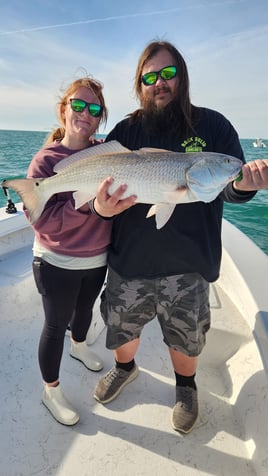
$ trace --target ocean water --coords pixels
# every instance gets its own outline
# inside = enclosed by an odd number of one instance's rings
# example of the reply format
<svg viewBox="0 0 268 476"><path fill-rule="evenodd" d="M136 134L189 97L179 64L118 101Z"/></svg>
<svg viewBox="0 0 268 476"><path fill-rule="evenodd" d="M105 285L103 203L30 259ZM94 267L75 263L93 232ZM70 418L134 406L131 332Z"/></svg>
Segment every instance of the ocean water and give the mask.
<svg viewBox="0 0 268 476"><path fill-rule="evenodd" d="M40 148L43 144L47 136L47 132L37 132L4 130L0 130L0 182L4 179L18 177L25 177L30 162L33 156ZM268 190L264 190L258 192L252 200L246 203L238 205L234 204L225 204L224 213L224 217L236 226L247 235L268 255ZM252 144L254 139L241 139L241 144L247 161L254 160L258 158L268 158L268 141L264 139L267 148L254 148ZM0 190L0 207L5 207L7 200L2 190ZM9 192L14 203L19 202L19 197L12 191ZM106 136L100 135L99 137L103 138Z"/></svg>

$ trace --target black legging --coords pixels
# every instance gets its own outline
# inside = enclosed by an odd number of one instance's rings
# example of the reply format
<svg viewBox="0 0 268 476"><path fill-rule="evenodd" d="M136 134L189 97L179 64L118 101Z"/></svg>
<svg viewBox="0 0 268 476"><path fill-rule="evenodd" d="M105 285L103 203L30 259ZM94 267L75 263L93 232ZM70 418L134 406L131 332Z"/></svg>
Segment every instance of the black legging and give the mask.
<svg viewBox="0 0 268 476"><path fill-rule="evenodd" d="M38 356L42 376L45 382L50 383L56 381L59 377L59 370L63 351L65 332L70 322L72 335L75 341L80 342L84 342L92 319L92 308L101 289L106 275L106 266L94 269L78 270L71 270L56 267L46 262L40 258L34 258L33 263L33 272L37 288L42 297L43 306L45 315L45 321L40 339Z"/></svg>

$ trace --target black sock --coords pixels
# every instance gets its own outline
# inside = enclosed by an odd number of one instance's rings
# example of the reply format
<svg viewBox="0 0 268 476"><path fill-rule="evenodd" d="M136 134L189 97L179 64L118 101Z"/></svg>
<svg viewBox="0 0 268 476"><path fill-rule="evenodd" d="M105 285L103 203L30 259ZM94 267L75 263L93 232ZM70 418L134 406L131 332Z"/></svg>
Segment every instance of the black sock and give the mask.
<svg viewBox="0 0 268 476"><path fill-rule="evenodd" d="M116 364L116 367L124 370L128 372L130 372L133 368L135 364L135 360L133 359L129 362L125 363L121 363L115 360Z"/></svg>
<svg viewBox="0 0 268 476"><path fill-rule="evenodd" d="M181 386L183 387L188 386L196 390L197 388L195 382L195 376L196 374L191 375L193 376L183 376L175 372L176 382L176 386Z"/></svg>

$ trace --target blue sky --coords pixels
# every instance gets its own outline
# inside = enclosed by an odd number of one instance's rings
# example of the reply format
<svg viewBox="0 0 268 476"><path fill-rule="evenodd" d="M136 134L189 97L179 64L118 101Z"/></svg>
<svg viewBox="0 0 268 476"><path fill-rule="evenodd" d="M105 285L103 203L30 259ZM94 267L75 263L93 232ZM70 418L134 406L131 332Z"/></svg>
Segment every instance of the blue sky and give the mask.
<svg viewBox="0 0 268 476"><path fill-rule="evenodd" d="M167 40L175 44L184 56L188 66L191 84L191 97L194 104L218 110L228 117L242 138L268 137L268 0L148 0L78 0L74 1L64 0L10 0L0 4L0 129L49 130L57 124L55 105L61 88L82 74L83 69L104 83L104 93L109 111L109 118L106 128L99 131L106 133L122 118L137 107L133 89L135 71L139 55L148 42L157 38Z"/></svg>

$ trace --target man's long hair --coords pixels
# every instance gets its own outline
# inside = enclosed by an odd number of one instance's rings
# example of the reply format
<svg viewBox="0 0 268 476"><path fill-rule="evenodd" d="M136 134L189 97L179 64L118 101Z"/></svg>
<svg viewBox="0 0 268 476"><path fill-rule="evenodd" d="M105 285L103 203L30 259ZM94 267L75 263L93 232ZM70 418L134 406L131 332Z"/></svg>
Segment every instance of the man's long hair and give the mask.
<svg viewBox="0 0 268 476"><path fill-rule="evenodd" d="M177 93L173 102L173 110L174 108L174 102L178 115L178 123L180 126L180 131L182 135L186 137L190 133L194 131L193 123L199 109L191 104L190 95L190 86L187 66L183 57L179 51L170 43L166 41L154 41L149 43L142 53L138 62L135 78L134 88L136 96L142 106L143 106L142 85L141 79L144 66L150 59L163 49L168 51L173 58L174 62L173 64L177 67L177 74L179 79L177 89ZM143 115L143 109L139 109L130 115L134 121L136 117Z"/></svg>

